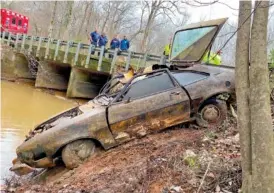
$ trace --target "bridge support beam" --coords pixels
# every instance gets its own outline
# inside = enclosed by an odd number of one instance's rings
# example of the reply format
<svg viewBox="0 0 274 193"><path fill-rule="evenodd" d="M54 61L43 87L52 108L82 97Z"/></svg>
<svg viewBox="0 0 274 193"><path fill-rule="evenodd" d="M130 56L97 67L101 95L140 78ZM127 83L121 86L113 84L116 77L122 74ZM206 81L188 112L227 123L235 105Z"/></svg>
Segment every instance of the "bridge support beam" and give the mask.
<svg viewBox="0 0 274 193"><path fill-rule="evenodd" d="M15 66L14 72L16 76L16 77L21 78L31 79L35 79L35 77L33 77L30 71L29 66L29 62L25 55L21 53L17 52L15 54L15 58L13 62L14 64L14 68Z"/></svg>
<svg viewBox="0 0 274 193"><path fill-rule="evenodd" d="M72 98L72 97L79 98L93 98L97 96L99 92L102 87L106 82L108 79L109 75L108 73L96 72L85 68L79 67L73 67L71 71L70 78L67 91L67 97Z"/></svg>
<svg viewBox="0 0 274 193"><path fill-rule="evenodd" d="M36 78L35 87L47 88L50 89L63 90L67 90L68 83L71 69L70 64L58 63L51 61L44 60L44 61L39 62L38 70Z"/></svg>
<svg viewBox="0 0 274 193"><path fill-rule="evenodd" d="M2 75L1 76L8 79L11 79L11 80L16 78L14 71L15 70L14 62L13 62L15 60L15 54L14 51L7 46L6 46L5 45L3 46L1 45L2 46L2 53L1 53L1 73ZM5 46L5 49L3 49L4 46Z"/></svg>

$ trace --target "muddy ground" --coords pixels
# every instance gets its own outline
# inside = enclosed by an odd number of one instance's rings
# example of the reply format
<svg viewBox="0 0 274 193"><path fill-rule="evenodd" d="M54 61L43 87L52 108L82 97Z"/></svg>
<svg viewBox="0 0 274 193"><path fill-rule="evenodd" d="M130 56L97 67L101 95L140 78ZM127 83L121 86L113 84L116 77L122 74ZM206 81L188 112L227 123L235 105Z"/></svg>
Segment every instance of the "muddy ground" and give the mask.
<svg viewBox="0 0 274 193"><path fill-rule="evenodd" d="M73 170L68 170L62 165L53 169L37 171L25 177L13 177L6 180L6 187L2 187L3 192L23 192L27 193L44 192L73 193L71 192L112 193L127 193L131 192L136 193L172 193L180 192L189 193L200 192L209 193L216 192L231 193L238 192L241 186L240 148L239 141L239 136L236 126L236 119L230 115L221 127L205 129L199 128L194 124L179 126L167 129L159 133L152 134L140 139L136 139L120 146L107 151L99 150L95 156L88 159L84 164ZM274 112L274 103L271 110Z"/></svg>
<svg viewBox="0 0 274 193"><path fill-rule="evenodd" d="M231 119L225 122L223 126L219 128L204 129L198 128L194 125L183 126L168 129L160 133L155 133L140 139L136 139L125 144L107 151L98 151L97 155L91 158L85 163L79 167L73 170L68 170L61 166L50 170L38 172L27 177L21 178L15 177L8 181L7 179L7 185L11 185L9 191L34 193L35 192L58 192L62 193L71 192L113 193L122 192L148 192L153 193L184 192L198 192L217 192L224 189L228 192L237 192L240 186L241 172L239 164L240 153L239 152L239 137L235 128L235 119Z"/></svg>

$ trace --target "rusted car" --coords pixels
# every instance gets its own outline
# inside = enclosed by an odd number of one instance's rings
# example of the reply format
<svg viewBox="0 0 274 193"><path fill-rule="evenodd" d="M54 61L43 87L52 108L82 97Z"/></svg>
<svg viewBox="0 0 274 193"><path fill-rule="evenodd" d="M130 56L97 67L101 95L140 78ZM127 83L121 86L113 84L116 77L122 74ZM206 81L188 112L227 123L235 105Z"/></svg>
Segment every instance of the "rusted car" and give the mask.
<svg viewBox="0 0 274 193"><path fill-rule="evenodd" d="M204 127L219 125L224 121L227 115L227 102L234 91L234 70L229 68L222 68L198 63L211 45L218 32L226 19L221 19L197 24L176 32L174 36L172 49L170 59L173 65L169 67L161 68L156 65L154 67L159 69L146 73L135 75L131 80L120 86L119 77L115 77L107 83L97 97L85 104L62 113L40 124L35 128L21 145L16 150L18 158L14 162L14 166L11 170L16 171L16 164L23 163L32 167L43 168L55 166L56 161L62 159L68 169L76 167L87 158L94 154L96 148L99 146L106 150L119 145L127 141L176 125L196 120L197 124Z"/></svg>

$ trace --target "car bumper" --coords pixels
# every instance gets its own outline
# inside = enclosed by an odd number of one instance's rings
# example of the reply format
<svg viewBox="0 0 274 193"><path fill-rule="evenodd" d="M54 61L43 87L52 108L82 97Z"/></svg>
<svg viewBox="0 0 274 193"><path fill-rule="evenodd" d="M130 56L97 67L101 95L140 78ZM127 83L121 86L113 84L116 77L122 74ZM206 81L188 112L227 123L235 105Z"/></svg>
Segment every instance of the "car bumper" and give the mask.
<svg viewBox="0 0 274 193"><path fill-rule="evenodd" d="M34 168L46 168L53 167L56 165L53 159L46 157L35 161L34 160L22 161L17 158L13 160L13 165L10 169L10 171L12 171L16 173L16 174L20 176L25 175L35 170Z"/></svg>

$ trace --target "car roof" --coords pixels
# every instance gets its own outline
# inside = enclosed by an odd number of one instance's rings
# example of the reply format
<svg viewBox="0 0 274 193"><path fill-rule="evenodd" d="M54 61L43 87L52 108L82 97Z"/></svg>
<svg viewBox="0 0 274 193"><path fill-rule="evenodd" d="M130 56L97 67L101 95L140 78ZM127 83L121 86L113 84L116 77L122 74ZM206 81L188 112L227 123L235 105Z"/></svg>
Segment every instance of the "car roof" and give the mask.
<svg viewBox="0 0 274 193"><path fill-rule="evenodd" d="M204 64L196 64L190 67L184 68L179 68L179 71L187 71L198 72L207 73L211 75L217 75L219 74L228 72L231 73L235 71L234 67L230 66L220 66Z"/></svg>

